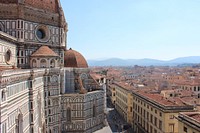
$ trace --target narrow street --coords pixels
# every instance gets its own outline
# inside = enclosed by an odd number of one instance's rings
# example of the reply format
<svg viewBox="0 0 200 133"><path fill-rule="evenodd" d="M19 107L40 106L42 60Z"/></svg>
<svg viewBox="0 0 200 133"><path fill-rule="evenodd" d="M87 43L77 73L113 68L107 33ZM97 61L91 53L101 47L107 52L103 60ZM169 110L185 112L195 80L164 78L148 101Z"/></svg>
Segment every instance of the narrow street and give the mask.
<svg viewBox="0 0 200 133"><path fill-rule="evenodd" d="M119 114L111 103L111 102L107 100L107 112L108 110L107 116L107 120L110 127L113 133L133 133L133 129L131 129L131 126L128 125L127 123ZM129 128L123 128L125 127L129 127Z"/></svg>

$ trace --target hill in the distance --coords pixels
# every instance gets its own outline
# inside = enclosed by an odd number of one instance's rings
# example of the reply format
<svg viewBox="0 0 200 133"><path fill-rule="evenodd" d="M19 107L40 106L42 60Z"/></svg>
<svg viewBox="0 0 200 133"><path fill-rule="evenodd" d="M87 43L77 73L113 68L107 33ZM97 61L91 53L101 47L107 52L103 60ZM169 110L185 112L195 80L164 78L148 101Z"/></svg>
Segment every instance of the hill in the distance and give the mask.
<svg viewBox="0 0 200 133"><path fill-rule="evenodd" d="M188 57L182 57L166 61L151 59L146 58L144 59L128 59L112 58L104 60L88 60L89 67L90 66L131 66L135 65L146 66L152 66L150 65L159 66L174 66L184 64L196 64L200 63L200 56L192 56Z"/></svg>

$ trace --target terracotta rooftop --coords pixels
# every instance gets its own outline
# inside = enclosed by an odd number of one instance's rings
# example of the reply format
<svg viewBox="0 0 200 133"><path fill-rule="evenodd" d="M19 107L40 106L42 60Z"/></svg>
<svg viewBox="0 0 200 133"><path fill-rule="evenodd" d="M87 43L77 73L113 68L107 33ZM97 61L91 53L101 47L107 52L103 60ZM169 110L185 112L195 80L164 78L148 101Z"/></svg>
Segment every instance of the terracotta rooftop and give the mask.
<svg viewBox="0 0 200 133"><path fill-rule="evenodd" d="M195 119L196 121L200 122L200 113L193 113L189 114L185 114L191 118Z"/></svg>
<svg viewBox="0 0 200 133"><path fill-rule="evenodd" d="M166 98L161 95L161 94L152 93L152 94L149 92L139 91L135 92L143 96L144 97L148 98L148 99L158 103L165 106L185 106L185 104L181 99L177 97L178 98Z"/></svg>
<svg viewBox="0 0 200 133"><path fill-rule="evenodd" d="M92 73L90 74L94 79L98 79L105 78L105 75L95 74L97 73Z"/></svg>
<svg viewBox="0 0 200 133"><path fill-rule="evenodd" d="M53 56L57 56L55 57L59 56L52 50L47 46L41 46L38 50L31 55L32 56L36 57L34 56L41 56L39 57L43 56L42 57L48 56L46 57Z"/></svg>
<svg viewBox="0 0 200 133"><path fill-rule="evenodd" d="M78 52L74 50L73 50L70 48L69 50L65 51L64 64L65 67L69 67L80 68L88 68L88 66L87 62L83 56Z"/></svg>
<svg viewBox="0 0 200 133"><path fill-rule="evenodd" d="M177 80L176 79L175 84L179 85L183 85L194 86L199 86L200 84L199 82L195 82L194 80Z"/></svg>
<svg viewBox="0 0 200 133"><path fill-rule="evenodd" d="M127 90L135 90L135 88L127 83L123 82L115 82L113 83Z"/></svg>

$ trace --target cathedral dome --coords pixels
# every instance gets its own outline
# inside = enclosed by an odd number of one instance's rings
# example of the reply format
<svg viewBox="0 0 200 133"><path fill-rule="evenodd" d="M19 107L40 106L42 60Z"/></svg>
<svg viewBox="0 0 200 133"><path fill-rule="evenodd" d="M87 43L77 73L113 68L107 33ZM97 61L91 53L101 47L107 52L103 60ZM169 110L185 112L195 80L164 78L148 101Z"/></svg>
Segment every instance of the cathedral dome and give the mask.
<svg viewBox="0 0 200 133"><path fill-rule="evenodd" d="M57 0L41 0L43 1L39 0L0 0L0 3L5 4L23 4L23 5L39 9L43 9L43 10L51 12L58 13L59 5L59 1Z"/></svg>
<svg viewBox="0 0 200 133"><path fill-rule="evenodd" d="M37 9L42 9L50 12L57 13L58 13L59 8L58 1L59 0L42 0L44 1L38 0L26 0L24 1L25 5L32 7L39 8Z"/></svg>
<svg viewBox="0 0 200 133"><path fill-rule="evenodd" d="M46 24L55 26L59 26L63 27L67 26L64 16L64 15L60 2L60 0L0 0L0 18L3 19L13 19L11 20L21 19L27 21L33 22Z"/></svg>
<svg viewBox="0 0 200 133"><path fill-rule="evenodd" d="M83 56L78 52L74 50L73 50L70 48L69 50L65 51L64 63L64 67L68 67L83 68L88 68L88 66L87 62Z"/></svg>

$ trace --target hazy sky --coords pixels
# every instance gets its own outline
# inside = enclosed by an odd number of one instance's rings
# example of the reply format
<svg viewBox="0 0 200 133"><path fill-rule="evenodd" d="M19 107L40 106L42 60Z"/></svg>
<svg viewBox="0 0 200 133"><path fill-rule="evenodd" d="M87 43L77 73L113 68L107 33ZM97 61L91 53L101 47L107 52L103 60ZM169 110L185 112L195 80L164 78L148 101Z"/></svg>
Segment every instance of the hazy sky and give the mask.
<svg viewBox="0 0 200 133"><path fill-rule="evenodd" d="M67 22L68 22L68 47L78 51L84 55L86 59L97 59L115 57L126 59L134 58L132 59L148 58L161 59L166 60L178 57L189 56L200 56L200 0L61 0Z"/></svg>

